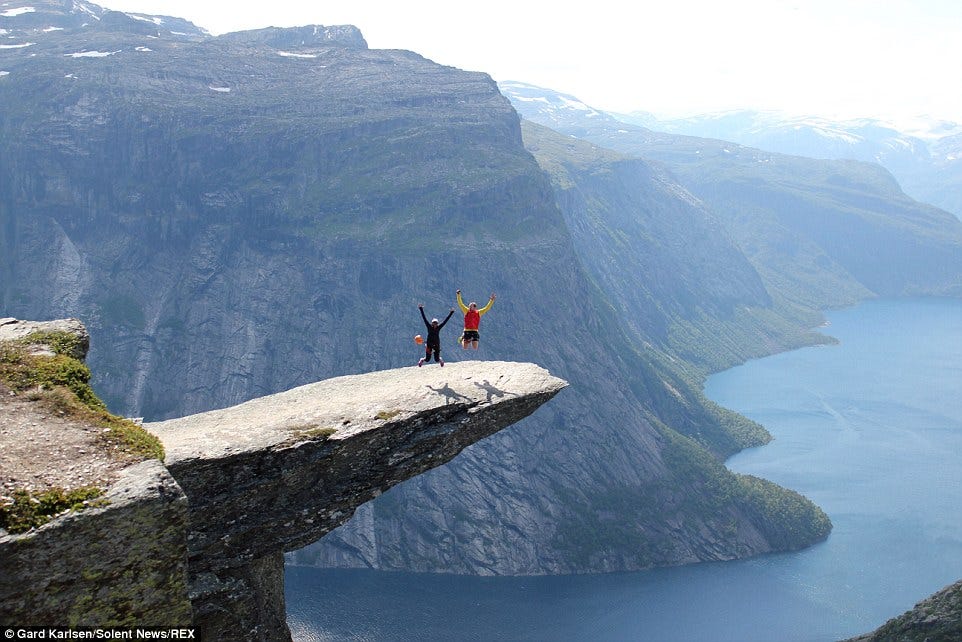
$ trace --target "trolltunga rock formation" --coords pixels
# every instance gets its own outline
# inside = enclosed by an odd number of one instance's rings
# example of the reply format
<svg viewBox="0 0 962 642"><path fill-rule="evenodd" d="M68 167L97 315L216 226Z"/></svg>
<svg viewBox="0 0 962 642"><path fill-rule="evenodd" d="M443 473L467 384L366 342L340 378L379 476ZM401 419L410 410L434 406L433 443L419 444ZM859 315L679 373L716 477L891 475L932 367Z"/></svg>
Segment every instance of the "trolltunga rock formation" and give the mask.
<svg viewBox="0 0 962 642"><path fill-rule="evenodd" d="M538 366L526 363L469 361L421 368L412 367L330 379L254 400L230 408L144 425L164 443L167 467L188 498L189 522L188 557L189 583L195 622L210 639L288 639L283 593L283 553L311 543L350 518L356 508L396 484L450 460L465 447L529 415L568 384Z"/></svg>
<svg viewBox="0 0 962 642"><path fill-rule="evenodd" d="M152 459L125 466L105 491L104 502L81 511L68 511L40 527L16 534L0 529L0 622L27 625L144 626L198 626L203 640L289 640L283 593L283 553L309 544L347 520L360 505L400 482L449 461L467 446L526 417L568 384L534 364L501 362L461 362L444 367L404 368L325 380L223 409L144 426L164 443L165 462ZM15 340L36 332L73 332L86 339L84 324L74 320L38 324L0 318L0 340ZM0 430L29 439L0 416Z"/></svg>

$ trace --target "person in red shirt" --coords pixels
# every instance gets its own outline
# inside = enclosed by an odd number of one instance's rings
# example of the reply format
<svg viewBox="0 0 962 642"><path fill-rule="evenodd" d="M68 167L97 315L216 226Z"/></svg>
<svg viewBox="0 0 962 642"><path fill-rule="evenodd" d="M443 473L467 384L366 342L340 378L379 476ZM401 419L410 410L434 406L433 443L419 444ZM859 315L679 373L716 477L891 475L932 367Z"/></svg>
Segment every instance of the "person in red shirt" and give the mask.
<svg viewBox="0 0 962 642"><path fill-rule="evenodd" d="M480 318L491 308L496 298L496 294L492 293L487 304L483 308L478 309L476 302L471 302L466 306L463 302L460 289L456 291L456 296L458 305L464 314L464 330L460 340L463 349L467 349L469 346L473 349L478 349L479 341L479 330Z"/></svg>

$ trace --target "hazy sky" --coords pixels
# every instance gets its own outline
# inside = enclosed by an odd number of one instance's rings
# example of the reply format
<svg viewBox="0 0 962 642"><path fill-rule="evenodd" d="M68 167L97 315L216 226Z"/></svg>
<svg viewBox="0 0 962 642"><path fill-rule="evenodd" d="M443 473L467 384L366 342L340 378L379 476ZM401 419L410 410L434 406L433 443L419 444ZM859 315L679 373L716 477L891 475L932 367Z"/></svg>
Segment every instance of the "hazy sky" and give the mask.
<svg viewBox="0 0 962 642"><path fill-rule="evenodd" d="M923 114L962 122L962 3L958 0L668 0L632 3L621 0L596 0L582 3L488 0L482 2L347 0L269 0L262 3L213 0L103 0L98 4L113 9L183 17L215 34L257 27L354 24L361 30L370 47L409 49L444 65L487 72L497 80L519 80L571 94L597 108L614 111L644 110L666 115L749 107L832 117L880 116L892 118Z"/></svg>

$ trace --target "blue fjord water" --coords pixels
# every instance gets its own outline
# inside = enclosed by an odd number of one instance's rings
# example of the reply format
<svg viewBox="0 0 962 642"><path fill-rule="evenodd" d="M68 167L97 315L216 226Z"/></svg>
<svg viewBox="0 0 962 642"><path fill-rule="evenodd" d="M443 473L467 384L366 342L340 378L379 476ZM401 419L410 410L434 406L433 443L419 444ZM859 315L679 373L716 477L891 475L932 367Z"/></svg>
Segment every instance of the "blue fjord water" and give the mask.
<svg viewBox="0 0 962 642"><path fill-rule="evenodd" d="M288 618L295 640L624 640L732 642L831 641L871 630L962 575L962 302L943 299L878 300L826 315L830 324L824 331L840 340L840 345L808 348L753 361L709 378L707 396L764 424L775 437L771 444L739 453L727 462L731 469L764 477L805 494L827 511L835 526L828 540L798 553L769 555L742 561L604 575L522 578L482 578L368 571L288 568L286 578Z"/></svg>

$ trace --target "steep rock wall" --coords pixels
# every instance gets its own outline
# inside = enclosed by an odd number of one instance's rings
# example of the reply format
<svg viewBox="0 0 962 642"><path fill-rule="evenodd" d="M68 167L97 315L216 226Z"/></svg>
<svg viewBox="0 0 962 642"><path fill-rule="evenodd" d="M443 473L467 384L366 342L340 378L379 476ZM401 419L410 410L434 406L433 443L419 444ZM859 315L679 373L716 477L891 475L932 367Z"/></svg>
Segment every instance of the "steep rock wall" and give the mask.
<svg viewBox="0 0 962 642"><path fill-rule="evenodd" d="M69 510L40 527L16 535L0 529L0 622L20 626L197 625L206 640L289 640L284 606L283 553L314 541L350 518L357 508L394 485L451 460L467 446L523 419L568 385L533 363L475 361L423 368L413 367L329 379L226 408L145 426L164 443L165 463L152 459L125 466L100 500L83 510ZM17 341L35 333L75 331L83 344L87 330L76 320L34 324L4 318L0 324L0 341ZM0 414L0 430L5 444L32 437L5 412ZM0 388L26 405L30 396ZM16 473L0 469L2 479L17 482ZM56 431L45 439L57 441Z"/></svg>
<svg viewBox="0 0 962 642"><path fill-rule="evenodd" d="M107 505L70 513L28 533L12 535L0 529L0 623L21 626L187 626L193 621L187 583L187 499L164 466L154 459L130 466L103 497Z"/></svg>
<svg viewBox="0 0 962 642"><path fill-rule="evenodd" d="M654 363L648 347L630 338L616 308L582 265L548 179L523 145L519 119L490 77L435 64L416 54L303 38L302 30L223 37L146 37L135 30L87 30L66 24L63 31L31 33L31 51L0 49L0 62L9 73L0 84L0 142L0 304L7 314L32 317L77 316L90 322L96 387L112 409L154 421L221 407L325 378L410 365L419 357L409 337L421 329L416 303L439 315L450 307L456 287L480 301L497 291L498 302L482 328L481 358L536 362L573 383L572 390L536 418L470 449L450 468L379 501L378 546L352 562L384 568L473 573L537 573L615 570L739 557L774 550L766 531L783 527L758 512L756 498L713 493L718 481L738 484L722 467L677 438L675 421L688 435L720 428L682 377ZM449 511L461 516L463 534L437 543L424 534L445 529ZM452 330L443 336L446 359L473 358L456 349ZM687 244L686 226L667 226L678 238L657 240L674 246ZM117 52L97 59L66 56L81 49ZM825 532L794 538L793 547L815 542ZM749 302L765 301L748 287Z"/></svg>
<svg viewBox="0 0 962 642"><path fill-rule="evenodd" d="M189 498L189 579L196 622L209 639L283 638L286 631L283 585L283 554L316 540L350 518L356 508L396 484L449 461L465 447L529 415L568 384L533 364L473 361L428 368L413 367L331 379L254 400L229 408L145 426L165 444L167 467Z"/></svg>

